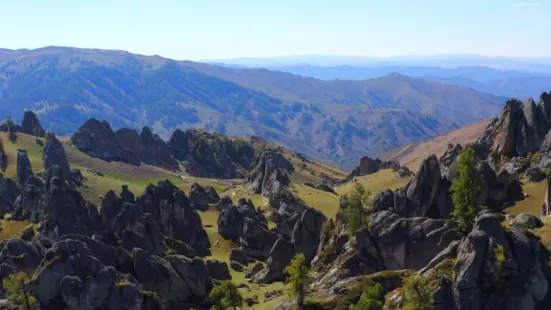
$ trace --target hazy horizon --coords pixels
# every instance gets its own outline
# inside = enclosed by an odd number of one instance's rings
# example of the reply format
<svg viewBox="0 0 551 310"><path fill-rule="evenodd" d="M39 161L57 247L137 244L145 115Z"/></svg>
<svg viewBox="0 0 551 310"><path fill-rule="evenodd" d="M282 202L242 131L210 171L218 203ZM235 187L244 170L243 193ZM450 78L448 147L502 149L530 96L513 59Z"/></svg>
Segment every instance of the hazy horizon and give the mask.
<svg viewBox="0 0 551 310"><path fill-rule="evenodd" d="M550 13L549 1L515 1L489 0L484 2L469 0L459 2L426 0L412 1L370 1L350 0L345 3L307 0L299 2L284 0L276 2L262 2L246 0L231 3L213 0L199 2L169 0L158 3L143 1L109 1L79 2L61 0L54 3L44 1L4 2L0 16L5 26L0 28L1 47L11 49L33 49L50 46L122 50L145 55L157 55L172 59L201 61L223 59L290 57L320 55L385 58L390 57L446 55L478 55L491 57L534 58L551 56L551 41L547 40L547 17Z"/></svg>

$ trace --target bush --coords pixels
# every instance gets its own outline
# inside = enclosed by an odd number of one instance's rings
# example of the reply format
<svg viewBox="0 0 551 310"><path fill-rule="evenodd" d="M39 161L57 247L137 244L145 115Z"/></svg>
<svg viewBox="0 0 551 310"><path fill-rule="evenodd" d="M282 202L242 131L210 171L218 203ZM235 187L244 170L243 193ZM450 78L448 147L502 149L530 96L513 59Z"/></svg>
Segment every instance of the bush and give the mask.
<svg viewBox="0 0 551 310"><path fill-rule="evenodd" d="M5 290L7 299L19 307L19 309L26 310L33 309L36 303L36 298L30 293L32 292L27 291L26 284L29 280L24 272L20 272L15 274L11 274L6 278L2 282L4 291Z"/></svg>
<svg viewBox="0 0 551 310"><path fill-rule="evenodd" d="M371 283L368 283L365 287L362 295L360 299L356 305L351 309L356 310L383 310L383 301L384 297L383 292L383 288L381 284L371 281Z"/></svg>
<svg viewBox="0 0 551 310"><path fill-rule="evenodd" d="M435 289L435 283L424 277L416 274L414 274L404 279L402 291L402 305L399 309L406 310L429 310L433 309L433 293Z"/></svg>
<svg viewBox="0 0 551 310"><path fill-rule="evenodd" d="M239 291L237 286L232 282L228 280L222 281L219 285L213 288L209 296L215 303L212 309L219 310L232 309L236 309L243 306L243 298Z"/></svg>

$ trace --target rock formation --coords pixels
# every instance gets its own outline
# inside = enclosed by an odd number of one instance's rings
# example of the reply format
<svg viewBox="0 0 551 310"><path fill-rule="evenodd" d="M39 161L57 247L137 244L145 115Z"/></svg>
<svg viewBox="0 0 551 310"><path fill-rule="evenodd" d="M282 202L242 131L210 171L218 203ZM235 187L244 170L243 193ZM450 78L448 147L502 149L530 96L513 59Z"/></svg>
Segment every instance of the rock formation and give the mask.
<svg viewBox="0 0 551 310"><path fill-rule="evenodd" d="M150 165L157 166L172 170L179 170L178 164L172 155L171 151L166 142L161 139L158 135L153 134L148 127L144 127L139 135L135 130L125 128L117 130L115 134L118 144L124 149L129 151L143 162Z"/></svg>
<svg viewBox="0 0 551 310"><path fill-rule="evenodd" d="M355 177L358 177L373 174L377 172L382 169L391 169L396 172L400 170L400 164L395 161L382 161L379 159L373 159L369 157L365 156L360 159L360 163L347 177L343 182L347 182L351 180Z"/></svg>
<svg viewBox="0 0 551 310"><path fill-rule="evenodd" d="M53 166L58 166L61 170L62 177L71 183L73 182L72 172L69 165L63 146L53 133L48 133L46 136L46 143L44 147L43 154L44 166L45 170L49 170Z"/></svg>
<svg viewBox="0 0 551 310"><path fill-rule="evenodd" d="M20 127L20 131L23 133L39 137L44 137L46 132L45 131L41 126L41 125L38 119L35 114L31 111L25 111L23 117L22 123Z"/></svg>
<svg viewBox="0 0 551 310"><path fill-rule="evenodd" d="M192 206L196 209L200 211L207 211L210 204L215 204L219 202L220 198L216 191L213 187L208 186L206 188L197 183L194 183L191 188L189 195L189 199Z"/></svg>
<svg viewBox="0 0 551 310"><path fill-rule="evenodd" d="M265 152L257 155L254 160L248 173L245 179L246 183L250 184L252 192L256 194L261 194L266 197L273 193L277 192L282 188L290 185L290 181L288 174L293 165L285 159L280 153L272 152Z"/></svg>
<svg viewBox="0 0 551 310"><path fill-rule="evenodd" d="M84 125L83 124L71 138L71 140L76 147L81 151L86 153L94 157L97 157L107 161L120 161L136 165L140 165L140 159L133 153L131 151L120 146L115 134L108 123L105 121L99 121L95 119L89 119Z"/></svg>
<svg viewBox="0 0 551 310"><path fill-rule="evenodd" d="M18 149L17 152L17 175L18 183L20 186L24 185L28 178L33 175L32 167L29 158L28 158L26 150L22 149Z"/></svg>

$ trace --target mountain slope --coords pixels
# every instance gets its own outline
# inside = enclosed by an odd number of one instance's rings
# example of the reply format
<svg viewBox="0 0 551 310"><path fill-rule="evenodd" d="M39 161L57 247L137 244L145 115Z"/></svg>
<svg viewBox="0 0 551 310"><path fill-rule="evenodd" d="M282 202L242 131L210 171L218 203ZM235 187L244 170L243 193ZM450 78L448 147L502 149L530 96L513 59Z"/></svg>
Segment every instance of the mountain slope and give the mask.
<svg viewBox="0 0 551 310"><path fill-rule="evenodd" d="M127 127L139 129L146 124L165 138L176 128L200 128L240 136L258 135L319 160L330 161L342 167L350 167L362 155L375 155L402 145L430 138L479 120L493 116L499 111L503 99L491 95L478 93L470 89L440 84L394 74L376 79L363 81L323 81L270 70L236 69L184 61L175 61L155 56L134 55L127 52L54 47L33 50L1 50L0 55L0 114L18 116L24 110L33 110L38 114L48 130L61 134L71 134L86 120L93 117L109 121L114 129Z"/></svg>

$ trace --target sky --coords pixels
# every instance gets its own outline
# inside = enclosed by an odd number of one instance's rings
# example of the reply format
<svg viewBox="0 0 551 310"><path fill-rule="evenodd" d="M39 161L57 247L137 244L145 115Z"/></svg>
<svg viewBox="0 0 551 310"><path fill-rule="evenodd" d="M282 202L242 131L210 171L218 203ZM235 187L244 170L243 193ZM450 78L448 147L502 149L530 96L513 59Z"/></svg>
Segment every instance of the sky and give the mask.
<svg viewBox="0 0 551 310"><path fill-rule="evenodd" d="M0 48L16 49L25 48L29 49L55 45L76 47L125 50L143 55L156 55L181 60L199 60L246 57L267 57L297 55L347 55L381 57L408 55L472 54L494 56L533 57L551 57L550 29L551 0L529 1L483 0L200 0L115 1L33 0L22 1L0 0Z"/></svg>

